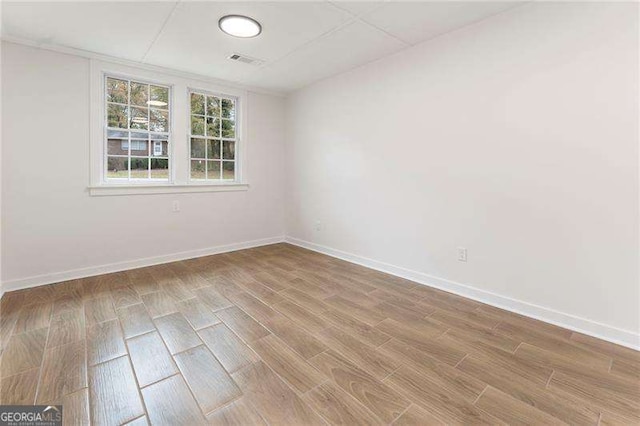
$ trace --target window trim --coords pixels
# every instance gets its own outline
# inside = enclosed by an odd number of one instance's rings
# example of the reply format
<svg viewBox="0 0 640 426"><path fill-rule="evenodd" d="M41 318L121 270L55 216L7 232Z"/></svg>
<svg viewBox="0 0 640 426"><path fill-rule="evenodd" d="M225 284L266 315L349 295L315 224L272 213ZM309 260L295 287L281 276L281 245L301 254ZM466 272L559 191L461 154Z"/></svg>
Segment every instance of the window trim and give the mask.
<svg viewBox="0 0 640 426"><path fill-rule="evenodd" d="M173 101L175 97L173 84L161 81L129 74L102 71L101 75L102 87L102 104L101 115L103 134L102 150L103 160L100 172L100 184L104 186L118 185L119 186L133 186L153 184L165 185L174 183L174 166L175 162L173 157L174 133L173 129L175 117ZM117 79L140 83L165 87L169 88L169 131L167 136L168 144L168 151L167 153L169 174L168 179L158 179L148 178L144 179L126 178L116 178L108 179L106 175L107 168L108 154L107 134L109 129L107 125L108 116L106 94L106 86L107 78ZM134 157L130 149L127 158L130 160ZM121 131L133 132L135 129L126 128ZM146 140L147 144L150 144L150 140ZM150 154L145 157L151 159ZM147 129L148 134L153 133ZM131 108L131 103L126 105Z"/></svg>
<svg viewBox="0 0 640 426"><path fill-rule="evenodd" d="M245 161L240 161L239 157L239 153L242 148L242 129L243 117L241 116L242 100L237 96L200 89L196 87L188 87L187 94L188 116L188 133L187 137L188 149L188 157L189 183L194 184L211 184L238 183L242 182L242 163ZM212 179L191 179L191 142L192 138L200 138L208 140L208 136L194 135L191 134L191 96L192 93L208 96L218 97L221 99L232 99L235 104L235 138L225 138L221 135L217 138L209 138L221 141L220 152L220 157L221 177L223 174L223 141L231 141L235 142L234 170L234 180L230 180L220 179L216 180ZM205 116L205 128L206 126L206 114ZM224 120L221 114L220 120ZM209 161L205 157L204 162Z"/></svg>
<svg viewBox="0 0 640 426"><path fill-rule="evenodd" d="M162 185L155 184L137 185L111 185L89 186L88 191L91 196L111 196L134 195L152 195L161 194L184 193L226 192L245 191L250 188L250 184L236 183L229 183L219 184L199 184L177 185L170 185L166 184Z"/></svg>
<svg viewBox="0 0 640 426"><path fill-rule="evenodd" d="M246 137L247 115L247 90L220 85L215 80L197 76L191 77L179 72L173 73L169 70L156 71L152 66L141 65L140 67L91 58L90 63L90 176L87 191L91 196L114 195L157 194L168 193L234 191L248 190L250 186L247 182L247 162L246 153L249 145ZM104 169L105 152L107 148L104 138L106 114L106 91L104 87L105 75L170 87L170 134L169 147L170 177L169 182L162 180L141 179L137 181L114 182L114 179L106 181ZM189 135L190 111L189 90L217 94L236 99L236 138L238 142L236 149L236 181L191 181L189 174L190 158Z"/></svg>

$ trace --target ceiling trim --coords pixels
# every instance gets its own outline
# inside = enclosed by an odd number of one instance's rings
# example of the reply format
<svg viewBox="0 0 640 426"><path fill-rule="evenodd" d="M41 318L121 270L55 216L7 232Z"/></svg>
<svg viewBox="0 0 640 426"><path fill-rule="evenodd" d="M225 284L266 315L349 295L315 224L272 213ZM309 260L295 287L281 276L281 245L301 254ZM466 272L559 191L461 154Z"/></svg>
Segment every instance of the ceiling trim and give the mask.
<svg viewBox="0 0 640 426"><path fill-rule="evenodd" d="M65 54L114 63L175 76L203 82L247 91L257 93L286 98L287 93L283 91L270 90L255 86L245 85L235 82L206 76L199 74L151 64L125 59L81 49L46 43L41 43L25 38L6 35L2 35L0 40L13 43L55 52Z"/></svg>

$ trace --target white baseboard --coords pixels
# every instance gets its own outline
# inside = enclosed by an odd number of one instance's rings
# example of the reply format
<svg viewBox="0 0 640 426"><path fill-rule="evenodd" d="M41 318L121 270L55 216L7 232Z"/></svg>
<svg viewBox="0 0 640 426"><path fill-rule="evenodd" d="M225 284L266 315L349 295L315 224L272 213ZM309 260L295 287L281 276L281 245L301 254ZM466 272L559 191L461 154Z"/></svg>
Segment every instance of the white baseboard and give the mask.
<svg viewBox="0 0 640 426"><path fill-rule="evenodd" d="M285 242L383 272L446 291L503 309L569 329L634 349L640 350L640 334L551 309L503 296L467 285L378 261L291 237L274 237L213 247L127 261L24 278L3 282L0 286L0 297L6 292L59 282L165 263L240 250L278 243Z"/></svg>
<svg viewBox="0 0 640 426"><path fill-rule="evenodd" d="M291 237L286 237L285 242L324 254L403 278L425 285L443 290L493 306L572 330L640 351L640 334L551 309L479 289L472 286L463 284L367 258Z"/></svg>
<svg viewBox="0 0 640 426"><path fill-rule="evenodd" d="M186 251L170 254L127 261L79 269L34 276L20 279L3 282L0 286L2 290L0 297L6 292L18 290L37 286L93 276L102 274L122 271L165 263L200 257L246 249L283 242L285 238L281 236L237 243L226 245L194 250Z"/></svg>

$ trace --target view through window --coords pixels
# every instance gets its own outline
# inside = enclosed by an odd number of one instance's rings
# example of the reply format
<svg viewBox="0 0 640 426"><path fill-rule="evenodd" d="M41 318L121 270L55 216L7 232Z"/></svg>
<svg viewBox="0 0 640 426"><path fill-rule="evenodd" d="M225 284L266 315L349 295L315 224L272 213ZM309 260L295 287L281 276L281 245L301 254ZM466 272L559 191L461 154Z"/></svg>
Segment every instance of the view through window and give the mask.
<svg viewBox="0 0 640 426"><path fill-rule="evenodd" d="M117 180L127 181L150 180L169 181L170 174L169 167L170 113L170 87L108 76L105 79L106 110L105 131L106 144L105 155L105 178L110 181Z"/></svg>
<svg viewBox="0 0 640 426"><path fill-rule="evenodd" d="M196 92L190 92L190 180L225 180L232 181L236 180L236 149L237 143L236 120L236 112L237 104L236 99L227 97Z"/></svg>

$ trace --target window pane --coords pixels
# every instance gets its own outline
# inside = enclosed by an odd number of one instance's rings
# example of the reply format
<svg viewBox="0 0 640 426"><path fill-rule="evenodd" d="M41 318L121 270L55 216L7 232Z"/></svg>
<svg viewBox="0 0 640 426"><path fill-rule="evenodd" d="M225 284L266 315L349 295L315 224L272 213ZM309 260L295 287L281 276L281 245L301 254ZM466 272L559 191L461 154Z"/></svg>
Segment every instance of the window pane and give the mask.
<svg viewBox="0 0 640 426"><path fill-rule="evenodd" d="M207 158L212 159L220 159L220 141L216 140L207 140Z"/></svg>
<svg viewBox="0 0 640 426"><path fill-rule="evenodd" d="M229 138L235 138L235 122L230 120L224 120L223 118L222 123L222 137Z"/></svg>
<svg viewBox="0 0 640 426"><path fill-rule="evenodd" d="M150 111L150 119L151 117L150 126L150 130L160 132L169 132L169 112L156 109L152 108Z"/></svg>
<svg viewBox="0 0 640 426"><path fill-rule="evenodd" d="M235 119L235 103L233 100L229 99L222 99L222 117L225 118Z"/></svg>
<svg viewBox="0 0 640 426"><path fill-rule="evenodd" d="M193 138L191 140L191 158L205 158L205 139Z"/></svg>
<svg viewBox="0 0 640 426"><path fill-rule="evenodd" d="M107 178L128 178L128 158L116 157L108 157L107 162Z"/></svg>
<svg viewBox="0 0 640 426"><path fill-rule="evenodd" d="M192 160L191 163L191 179L204 179L206 178L205 173L205 160Z"/></svg>
<svg viewBox="0 0 640 426"><path fill-rule="evenodd" d="M107 78L107 102L114 102L126 104L128 103L128 83L127 81L111 78Z"/></svg>
<svg viewBox="0 0 640 426"><path fill-rule="evenodd" d="M131 179L147 179L149 176L149 158L134 158L136 157L130 159L131 165Z"/></svg>
<svg viewBox="0 0 640 426"><path fill-rule="evenodd" d="M146 132L141 132L132 131L130 134L132 139L148 139L148 133Z"/></svg>
<svg viewBox="0 0 640 426"><path fill-rule="evenodd" d="M106 87L105 101L106 115L106 164L105 177L125 179L169 179L169 159L168 134L170 130L170 112L169 108L170 88L131 80L108 77L105 81ZM201 157L205 165L204 139L200 148L202 152ZM203 116L201 126L202 134L206 130ZM205 99L203 95L201 101L203 114Z"/></svg>
<svg viewBox="0 0 640 426"><path fill-rule="evenodd" d="M216 97L211 96L207 96L207 116L215 117L219 117L220 115L220 99Z"/></svg>
<svg viewBox="0 0 640 426"><path fill-rule="evenodd" d="M207 161L207 179L220 179L220 161Z"/></svg>
<svg viewBox="0 0 640 426"><path fill-rule="evenodd" d="M223 157L224 159L233 160L235 159L235 142L233 141L223 141Z"/></svg>
<svg viewBox="0 0 640 426"><path fill-rule="evenodd" d="M133 140L133 138L130 142L131 146L131 155L134 156L149 156L148 141L146 140Z"/></svg>
<svg viewBox="0 0 640 426"><path fill-rule="evenodd" d="M108 148L107 150L109 155L128 155L128 139L108 139Z"/></svg>
<svg viewBox="0 0 640 426"><path fill-rule="evenodd" d="M204 104L205 100L205 96L200 94L192 93L191 96L191 114L197 114L204 115L205 113Z"/></svg>
<svg viewBox="0 0 640 426"><path fill-rule="evenodd" d="M149 95L149 86L146 84L134 82L132 80L130 89L131 103L133 105L138 105L146 107L149 105L147 103Z"/></svg>
<svg viewBox="0 0 640 426"><path fill-rule="evenodd" d="M207 136L212 137L220 137L220 119L209 117L206 118L207 125L206 132L207 132Z"/></svg>
<svg viewBox="0 0 640 426"><path fill-rule="evenodd" d="M232 162L227 161L223 162L223 179L235 179L235 162Z"/></svg>
<svg viewBox="0 0 640 426"><path fill-rule="evenodd" d="M169 109L169 88L151 85L150 88L150 100L149 105L153 107L157 107L163 109Z"/></svg>
<svg viewBox="0 0 640 426"><path fill-rule="evenodd" d="M113 104L108 104L108 127L123 128L127 128L128 116L128 108L125 106Z"/></svg>
<svg viewBox="0 0 640 426"><path fill-rule="evenodd" d="M168 159L163 159L153 158L149 161L151 161L151 179L169 179L168 164Z"/></svg>
<svg viewBox="0 0 640 426"><path fill-rule="evenodd" d="M191 134L194 135L203 135L204 137L204 117L195 116L191 116Z"/></svg>
<svg viewBox="0 0 640 426"><path fill-rule="evenodd" d="M130 129L148 129L148 108L131 107L131 122Z"/></svg>
<svg viewBox="0 0 640 426"><path fill-rule="evenodd" d="M117 139L127 139L129 134L129 132L128 131L114 130L107 130L107 135L108 139L116 138Z"/></svg>
<svg viewBox="0 0 640 426"><path fill-rule="evenodd" d="M125 131L109 130L107 132L107 153L110 155L128 155L128 142L129 132Z"/></svg>

